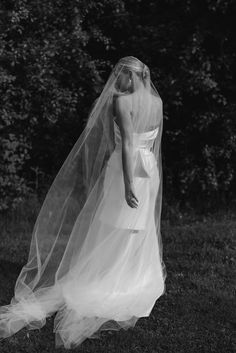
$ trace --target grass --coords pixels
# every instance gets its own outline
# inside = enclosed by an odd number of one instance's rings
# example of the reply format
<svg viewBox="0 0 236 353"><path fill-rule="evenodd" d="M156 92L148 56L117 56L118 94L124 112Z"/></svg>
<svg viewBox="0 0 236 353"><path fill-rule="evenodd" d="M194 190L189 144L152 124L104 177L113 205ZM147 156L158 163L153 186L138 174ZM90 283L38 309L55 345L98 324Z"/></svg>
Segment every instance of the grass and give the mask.
<svg viewBox="0 0 236 353"><path fill-rule="evenodd" d="M149 317L139 319L134 328L127 330L103 332L100 340L92 339L87 339L78 347L70 351L76 352L117 353L199 353L236 353L236 342L232 340L235 329L235 267L235 255L236 223L235 217L221 214L204 217L182 216L174 221L163 221L162 227L163 255L167 271L166 286L166 293L158 299ZM9 220L1 220L0 261L0 279L1 283L0 298L0 305L8 304L12 298L15 281L20 270L27 258L33 218L37 213L29 215L26 208L23 213L29 216ZM47 324L40 330L28 331L24 329L13 336L0 342L0 353L66 352L64 349L54 349L53 317L47 318Z"/></svg>

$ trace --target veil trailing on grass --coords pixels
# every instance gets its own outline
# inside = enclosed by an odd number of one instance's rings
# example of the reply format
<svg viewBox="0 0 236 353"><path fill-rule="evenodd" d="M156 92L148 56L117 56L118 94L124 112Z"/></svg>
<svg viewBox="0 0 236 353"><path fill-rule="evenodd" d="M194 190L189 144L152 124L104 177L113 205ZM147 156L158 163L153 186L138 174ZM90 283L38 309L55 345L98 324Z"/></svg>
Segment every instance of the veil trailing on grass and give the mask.
<svg viewBox="0 0 236 353"><path fill-rule="evenodd" d="M130 95L132 103L132 113L131 117L133 133L136 134L148 132L159 126L159 131L156 137L152 151L158 167L160 183L155 201L155 216L156 235L159 246L159 253L164 277L166 274L165 265L162 259L162 244L160 228L160 224L162 201L162 169L161 142L163 122L162 102L158 92L151 80L149 68L135 58L139 65L134 62L133 57L125 57L118 62L113 69L100 95L94 103L90 111L85 128L79 137L57 174L46 196L34 225L28 260L19 275L15 285L15 294L10 304L0 307L0 337L5 338L15 333L25 326L29 329L41 328L46 323L46 317L52 314L64 305L61 289L64 282L78 270L78 259L80 259L80 269L81 277L90 275L86 266L92 249L100 246L95 230L91 241L88 237L92 228L93 221L105 191L103 187L107 163L115 148L113 110L115 100L120 96ZM134 151L134 177L149 178L151 172L140 155ZM129 73L131 81L130 91L120 91L120 76ZM55 327L55 332L62 333ZM144 84L140 86L140 79ZM64 336L63 342L67 341Z"/></svg>

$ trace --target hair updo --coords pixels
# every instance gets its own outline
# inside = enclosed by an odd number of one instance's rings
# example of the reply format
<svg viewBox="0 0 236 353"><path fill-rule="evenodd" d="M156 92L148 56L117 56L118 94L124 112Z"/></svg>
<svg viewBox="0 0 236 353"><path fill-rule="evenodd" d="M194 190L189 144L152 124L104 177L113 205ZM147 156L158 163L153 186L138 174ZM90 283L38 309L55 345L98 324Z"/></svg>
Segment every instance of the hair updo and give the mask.
<svg viewBox="0 0 236 353"><path fill-rule="evenodd" d="M133 56L127 56L122 58L121 58L115 66L113 70L114 72L118 72L119 71L121 66L131 71L131 72L134 71L143 82L145 86L148 79L150 79L150 71L147 65L146 65L141 61L137 58Z"/></svg>

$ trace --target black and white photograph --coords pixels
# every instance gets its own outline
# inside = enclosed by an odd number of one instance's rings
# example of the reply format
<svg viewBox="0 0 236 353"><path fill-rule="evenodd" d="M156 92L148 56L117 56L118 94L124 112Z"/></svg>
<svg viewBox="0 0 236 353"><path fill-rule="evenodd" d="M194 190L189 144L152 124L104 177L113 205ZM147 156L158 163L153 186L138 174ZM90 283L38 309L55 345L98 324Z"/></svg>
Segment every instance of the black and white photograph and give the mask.
<svg viewBox="0 0 236 353"><path fill-rule="evenodd" d="M99 353L236 353L236 40L235 36L236 2L232 0L21 0L1 0L0 7L0 353L60 353L64 352Z"/></svg>

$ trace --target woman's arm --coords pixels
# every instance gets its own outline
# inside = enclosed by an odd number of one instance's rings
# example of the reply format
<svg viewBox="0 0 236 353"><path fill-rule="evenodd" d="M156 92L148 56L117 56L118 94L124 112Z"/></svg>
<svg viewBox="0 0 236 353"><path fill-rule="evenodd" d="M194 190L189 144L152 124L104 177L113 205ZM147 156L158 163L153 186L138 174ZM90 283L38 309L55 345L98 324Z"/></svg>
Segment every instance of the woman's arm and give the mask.
<svg viewBox="0 0 236 353"><path fill-rule="evenodd" d="M130 103L125 96L121 96L116 98L115 103L115 109L117 120L120 130L122 141L122 161L124 181L126 198L127 203L132 207L138 207L138 200L134 193L133 176L133 156L134 152L133 147L133 130L130 112L131 110ZM134 199L129 199L132 197Z"/></svg>

